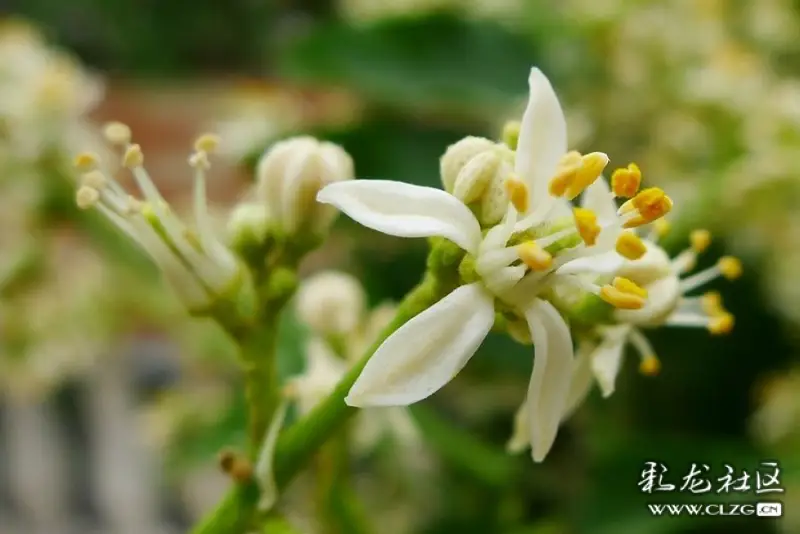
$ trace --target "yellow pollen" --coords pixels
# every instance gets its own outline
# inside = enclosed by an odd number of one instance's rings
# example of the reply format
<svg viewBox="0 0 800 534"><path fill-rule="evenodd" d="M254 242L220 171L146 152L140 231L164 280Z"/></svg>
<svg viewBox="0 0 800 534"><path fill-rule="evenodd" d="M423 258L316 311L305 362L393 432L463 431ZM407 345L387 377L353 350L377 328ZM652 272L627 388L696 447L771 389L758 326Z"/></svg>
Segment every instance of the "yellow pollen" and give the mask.
<svg viewBox="0 0 800 534"><path fill-rule="evenodd" d="M598 224L596 214L591 210L583 208L574 208L573 211L575 223L578 231L582 239L587 246L593 246L596 242L597 238L601 232L601 228Z"/></svg>
<svg viewBox="0 0 800 534"><path fill-rule="evenodd" d="M542 248L534 241L529 241L518 246L517 251L519 258L533 271L544 271L548 269L552 266L553 259L552 255Z"/></svg>
<svg viewBox="0 0 800 534"><path fill-rule="evenodd" d="M735 322L735 317L730 312L725 312L720 315L713 317L709 323L708 328L709 332L714 335L720 335L729 334L733 329Z"/></svg>
<svg viewBox="0 0 800 534"><path fill-rule="evenodd" d="M527 185L514 175L513 175L506 179L504 184L507 196L514 207L518 212L523 213L527 212L529 195Z"/></svg>
<svg viewBox="0 0 800 534"><path fill-rule="evenodd" d="M568 188L570 187L582 165L582 157L580 153L576 151L570 151L560 160L556 174L551 180L549 184L549 191L551 195L560 197L566 194Z"/></svg>
<svg viewBox="0 0 800 534"><path fill-rule="evenodd" d="M671 229L671 224L666 219L662 218L654 222L654 229L656 234L659 238L663 238L668 234Z"/></svg>
<svg viewBox="0 0 800 534"><path fill-rule="evenodd" d="M109 142L115 145L123 146L128 144L131 139L131 130L126 124L115 121L106 124L104 128L104 135Z"/></svg>
<svg viewBox="0 0 800 534"><path fill-rule="evenodd" d="M722 275L729 280L734 280L740 277L743 273L743 269L740 260L732 256L724 256L718 261L717 265Z"/></svg>
<svg viewBox="0 0 800 534"><path fill-rule="evenodd" d="M98 202L100 194L97 190L87 186L81 186L76 193L76 203L79 208L83 210L87 209L93 206Z"/></svg>
<svg viewBox="0 0 800 534"><path fill-rule="evenodd" d="M671 198L666 195L662 189L656 187L643 190L634 197L623 204L619 210L619 215L630 213L635 211L637 215L623 224L623 228L631 228L640 226L655 221L671 211L673 204Z"/></svg>
<svg viewBox="0 0 800 534"><path fill-rule="evenodd" d="M631 294L636 295L642 298L646 298L648 293L645 289L628 279L623 277L615 277L612 283L612 286L620 291Z"/></svg>
<svg viewBox="0 0 800 534"><path fill-rule="evenodd" d="M572 200L582 193L586 188L596 181L605 168L609 161L608 156L604 153L598 152L595 152L582 156L580 168L576 172L574 178L566 190L566 198Z"/></svg>
<svg viewBox="0 0 800 534"><path fill-rule="evenodd" d="M630 163L627 168L616 169L612 175L611 182L612 191L616 197L629 198L634 197L637 193L641 184L642 178L641 172L638 166L634 163Z"/></svg>
<svg viewBox="0 0 800 534"><path fill-rule="evenodd" d="M95 170L98 166L99 158L96 154L89 152L84 152L77 155L74 160L74 167L81 172L87 172Z"/></svg>
<svg viewBox="0 0 800 534"><path fill-rule="evenodd" d="M661 365L660 361L656 356L652 355L648 355L642 358L640 363L639 368L640 373L646 376L655 376L659 374L661 370Z"/></svg>
<svg viewBox="0 0 800 534"><path fill-rule="evenodd" d="M711 234L708 230L702 229L698 229L691 232L690 237L690 241L692 249L697 253L701 253L705 251L709 246L712 238Z"/></svg>
<svg viewBox="0 0 800 534"><path fill-rule="evenodd" d="M618 238L616 244L616 249L617 253L629 260L638 260L646 253L647 249L644 243L634 232L627 231L621 233Z"/></svg>
<svg viewBox="0 0 800 534"><path fill-rule="evenodd" d="M202 135L194 142L194 147L197 152L213 153L218 146L220 142L220 137L214 134L207 133Z"/></svg>
<svg viewBox="0 0 800 534"><path fill-rule="evenodd" d="M83 175L81 182L83 186L90 187L99 191L105 188L108 182L104 174L98 170L93 170Z"/></svg>
<svg viewBox="0 0 800 534"><path fill-rule="evenodd" d="M509 121L504 126L502 134L502 140L507 146L513 150L517 149L521 125L520 121Z"/></svg>
<svg viewBox="0 0 800 534"><path fill-rule="evenodd" d="M133 144L128 147L123 157L123 165L127 168L131 169L142 166L144 158L141 148L138 144Z"/></svg>
<svg viewBox="0 0 800 534"><path fill-rule="evenodd" d="M624 292L610 285L606 285L601 288L599 294L601 299L615 307L621 309L641 309L645 304L645 299L635 294Z"/></svg>
<svg viewBox="0 0 800 534"><path fill-rule="evenodd" d="M715 291L706 292L701 298L700 302L702 310L708 315L713 317L726 313L723 305L722 298L719 292Z"/></svg>

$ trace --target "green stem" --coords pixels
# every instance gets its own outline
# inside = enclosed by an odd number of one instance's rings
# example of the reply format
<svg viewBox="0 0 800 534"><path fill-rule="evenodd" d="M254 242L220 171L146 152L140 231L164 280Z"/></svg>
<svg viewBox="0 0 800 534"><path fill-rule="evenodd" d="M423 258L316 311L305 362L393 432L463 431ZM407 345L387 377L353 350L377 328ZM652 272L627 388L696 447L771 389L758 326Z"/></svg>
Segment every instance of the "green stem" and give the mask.
<svg viewBox="0 0 800 534"><path fill-rule="evenodd" d="M343 400L371 356L386 339L409 320L435 303L442 297L445 290L433 276L427 275L422 282L404 298L394 319L381 333L359 362L345 375L333 392L304 419L288 429L278 440L274 462L276 482L279 489L285 488L292 478L306 465L326 440L344 425L357 410L347 406ZM193 530L191 534L244 534L248 521L233 523L225 518L253 517L257 500L244 500L234 493L228 495L206 519Z"/></svg>
<svg viewBox="0 0 800 534"><path fill-rule="evenodd" d="M280 399L280 386L278 381L276 361L277 337L277 320L268 320L264 326L246 339L242 346L242 355L245 386L245 392L249 413L248 422L249 452L252 459L257 455L265 433Z"/></svg>

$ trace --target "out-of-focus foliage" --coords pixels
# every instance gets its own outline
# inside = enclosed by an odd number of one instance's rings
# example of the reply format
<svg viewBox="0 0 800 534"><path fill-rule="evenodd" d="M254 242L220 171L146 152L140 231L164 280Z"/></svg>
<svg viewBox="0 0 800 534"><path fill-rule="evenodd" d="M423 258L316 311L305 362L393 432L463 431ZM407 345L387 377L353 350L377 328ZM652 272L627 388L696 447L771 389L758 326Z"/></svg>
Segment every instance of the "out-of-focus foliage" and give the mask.
<svg viewBox="0 0 800 534"><path fill-rule="evenodd" d="M709 257L726 249L746 253L747 274L735 290L719 286L738 324L729 339L708 338L705 332L659 331L651 336L665 368L658 378L639 377L629 364L613 400L603 402L596 393L571 423L544 466L503 453L513 412L524 391L532 360L530 351L503 338L491 338L457 380L417 409L416 417L441 465L431 509L398 507L385 474L397 476L391 451L356 463L373 511L393 511L426 525L418 532L598 533L773 533L775 524L746 518L652 518L637 485L645 460L662 461L683 477L691 463L752 465L771 457L783 462L787 501L798 483L797 443L756 440L748 425L755 405L752 391L765 373L783 369L799 348L788 332L800 319L800 210L800 176L796 162L800 140L800 90L797 34L800 29L800 9L790 0L729 1L541 0L518 1L296 2L113 2L28 0L18 8L39 19L90 62L122 75L184 76L212 71L263 77L265 84L232 93L220 115L219 130L230 155L251 163L270 142L301 131L341 143L355 159L357 176L437 185L439 158L449 144L466 135L497 137L505 119L516 115L525 92L525 74L531 64L547 70L565 101L574 148L605 150L619 167L633 160L676 199L672 245L682 249L689 228L707 226L718 238ZM198 344L181 383L156 410L152 426L173 451L175 475L214 456L221 446L241 445L244 414L237 380L226 373L234 356L225 339L187 336ZM424 243L392 240L341 219L330 260L360 276L372 304L401 298L424 270ZM798 427L796 417L787 422L800 385L790 377L777 386L758 420L785 430ZM288 377L300 371L307 331L291 318L283 330L280 355ZM696 496L667 494L662 502L700 502ZM793 534L800 528L787 517L783 531Z"/></svg>

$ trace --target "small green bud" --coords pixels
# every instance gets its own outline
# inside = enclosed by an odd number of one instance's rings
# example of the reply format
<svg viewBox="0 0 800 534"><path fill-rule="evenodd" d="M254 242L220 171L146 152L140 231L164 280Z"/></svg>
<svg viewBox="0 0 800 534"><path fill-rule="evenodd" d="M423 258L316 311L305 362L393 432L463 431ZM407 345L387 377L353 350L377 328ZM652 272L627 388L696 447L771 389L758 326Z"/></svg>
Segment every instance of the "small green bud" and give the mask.
<svg viewBox="0 0 800 534"><path fill-rule="evenodd" d="M504 126L502 134L502 142L508 146L512 150L516 151L518 144L521 127L521 123L518 121L509 121Z"/></svg>

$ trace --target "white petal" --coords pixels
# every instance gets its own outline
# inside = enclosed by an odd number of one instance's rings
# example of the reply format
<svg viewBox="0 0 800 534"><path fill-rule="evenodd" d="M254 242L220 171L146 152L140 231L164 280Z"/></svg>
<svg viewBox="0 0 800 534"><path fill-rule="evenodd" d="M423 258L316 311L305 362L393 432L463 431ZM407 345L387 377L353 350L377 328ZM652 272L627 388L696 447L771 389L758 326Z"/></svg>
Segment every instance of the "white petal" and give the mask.
<svg viewBox="0 0 800 534"><path fill-rule="evenodd" d="M527 395L530 437L534 462L541 462L550 450L555 439L566 404L573 372L573 344L568 326L555 308L547 301L536 298L525 314L535 348L535 361Z"/></svg>
<svg viewBox="0 0 800 534"><path fill-rule="evenodd" d="M351 180L331 184L323 188L316 197L319 202L333 205L359 223L377 231L400 237L426 237L439 236L449 239L470 253L475 253L482 237L479 223L471 211L458 199L442 190L394 181L376 180Z"/></svg>
<svg viewBox="0 0 800 534"><path fill-rule="evenodd" d="M585 190L581 199L581 206L594 212L597 216L600 223L604 223L618 220L616 203L612 197L608 183L605 177L601 176Z"/></svg>
<svg viewBox="0 0 800 534"><path fill-rule="evenodd" d="M569 418L588 395L593 384L592 355L596 347L594 343L587 341L583 341L578 344L575 363L573 371L572 380L562 420L563 421Z"/></svg>
<svg viewBox="0 0 800 534"><path fill-rule="evenodd" d="M530 446L530 429L528 411L528 403L526 399L520 406L514 416L512 436L507 443L506 448L509 453L515 454L521 452Z"/></svg>
<svg viewBox="0 0 800 534"><path fill-rule="evenodd" d="M619 270L624 264L625 259L615 252L607 252L596 255L583 257L567 262L556 271L561 275L591 273L600 276L611 276L617 274Z"/></svg>
<svg viewBox="0 0 800 534"><path fill-rule="evenodd" d="M388 338L378 349L368 362L345 400L350 406L393 406L408 405L426 398L448 383L464 366L486 337L494 322L494 307L492 297L477 283L459 287L430 308L413 318Z"/></svg>
<svg viewBox="0 0 800 534"><path fill-rule="evenodd" d="M607 398L615 391L615 381L620 369L625 345L628 336L631 328L629 325L620 325L618 326L603 328L603 339L593 354L592 363L592 368L601 390L603 397Z"/></svg>
<svg viewBox="0 0 800 534"><path fill-rule="evenodd" d="M549 195L548 186L550 179L554 176L559 161L567 153L567 138L566 121L558 99L549 81L539 69L532 68L529 78L529 100L522 119L516 155L515 171L529 186L531 210L536 211L553 201L553 197Z"/></svg>

